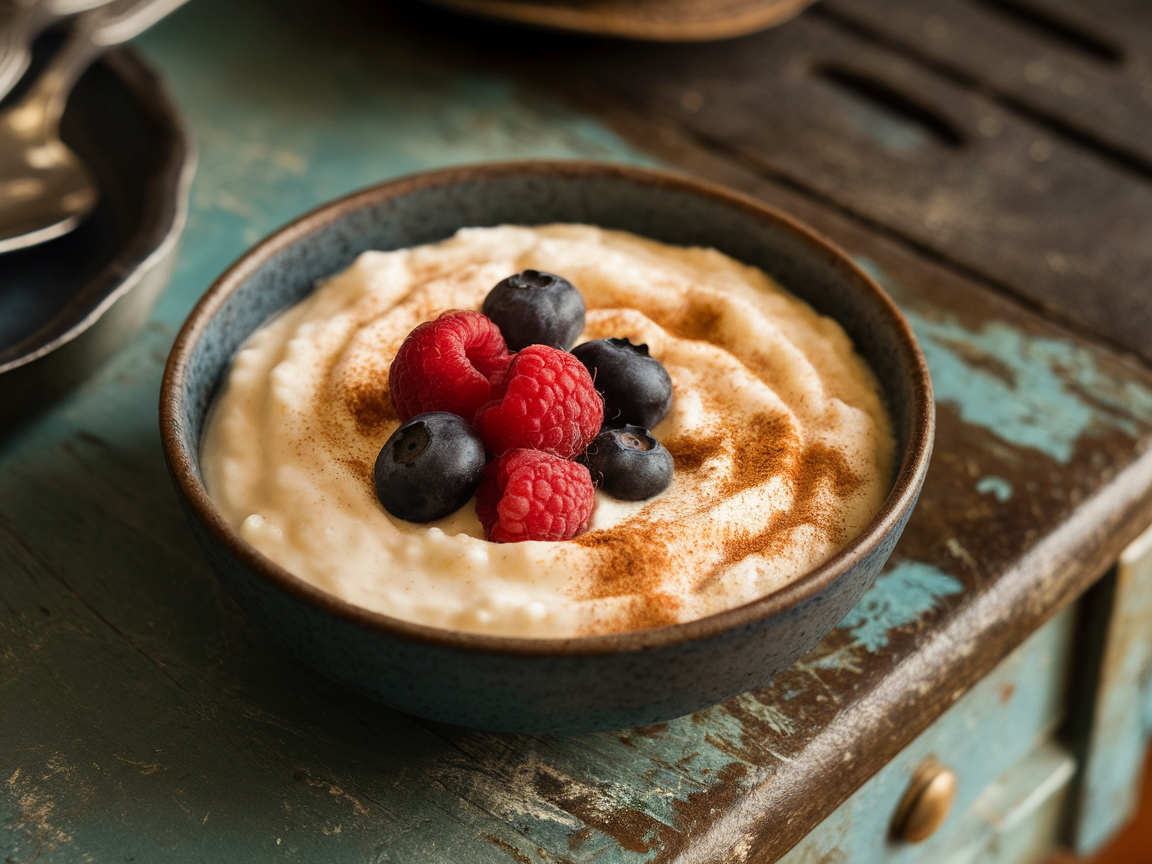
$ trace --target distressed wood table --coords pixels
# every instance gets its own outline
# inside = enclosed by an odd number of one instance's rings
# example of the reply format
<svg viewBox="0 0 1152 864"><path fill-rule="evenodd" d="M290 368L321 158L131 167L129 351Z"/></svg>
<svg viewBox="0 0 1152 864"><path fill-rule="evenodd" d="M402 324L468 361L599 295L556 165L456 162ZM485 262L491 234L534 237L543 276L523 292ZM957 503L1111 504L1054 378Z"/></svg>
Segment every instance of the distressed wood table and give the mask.
<svg viewBox="0 0 1152 864"><path fill-rule="evenodd" d="M1142 532L1152 521L1152 9L1137 0L825 0L782 28L728 42L675 46L577 39L476 24L409 5L196 0L139 40L137 47L167 78L201 145L201 165L179 268L148 329L71 398L0 436L0 856L7 862L142 861L585 862L1020 862L1037 860L1057 842L1090 852L1125 821L1152 713L1152 564ZM496 735L425 723L364 700L320 678L270 642L222 592L185 526L161 458L155 413L161 368L176 328L208 283L251 243L301 211L360 186L428 167L504 157L579 157L675 167L734 186L800 216L844 246L892 293L920 337L934 377L940 419L935 458L920 504L888 568L862 602L819 647L769 686L661 726L573 737ZM956 779L952 808L933 813L931 794L912 804L918 820L944 824L918 845L896 814L914 776Z"/></svg>

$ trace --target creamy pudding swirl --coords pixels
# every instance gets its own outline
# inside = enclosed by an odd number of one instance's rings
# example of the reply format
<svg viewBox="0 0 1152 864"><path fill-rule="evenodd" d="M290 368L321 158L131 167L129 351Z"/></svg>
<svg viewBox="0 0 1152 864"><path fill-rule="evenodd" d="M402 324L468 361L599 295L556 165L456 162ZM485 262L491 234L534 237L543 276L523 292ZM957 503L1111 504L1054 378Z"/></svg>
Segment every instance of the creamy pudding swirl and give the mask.
<svg viewBox="0 0 1152 864"><path fill-rule="evenodd" d="M402 619L449 629L518 636L555 637L634 630L694 619L762 597L823 563L861 531L880 507L891 486L894 443L875 379L840 326L784 291L764 273L712 250L668 246L627 234L578 225L463 229L445 242L387 253L371 252L251 336L237 355L204 437L202 462L206 486L216 506L249 543L293 574L353 604ZM675 457L672 486L652 500L622 503L599 492L587 532L565 542L489 543L471 503L445 519L421 525L391 517L376 499L371 471L380 448L399 424L388 391L388 365L411 329L449 309L478 309L493 284L525 268L560 273L578 287L589 307L582 341L616 336L647 344L671 375L675 396L670 414L651 431Z"/></svg>

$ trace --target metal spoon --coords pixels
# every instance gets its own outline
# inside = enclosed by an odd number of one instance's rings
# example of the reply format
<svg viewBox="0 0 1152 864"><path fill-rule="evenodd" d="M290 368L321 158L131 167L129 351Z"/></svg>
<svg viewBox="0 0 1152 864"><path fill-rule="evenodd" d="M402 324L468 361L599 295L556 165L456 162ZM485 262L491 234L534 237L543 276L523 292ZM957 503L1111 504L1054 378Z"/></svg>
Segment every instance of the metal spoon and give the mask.
<svg viewBox="0 0 1152 864"><path fill-rule="evenodd" d="M106 49L135 37L186 0L115 0L78 16L67 39L26 94L15 104L0 114L0 253L35 245L71 231L94 207L100 194L91 173L78 156L59 139L59 124L72 86L86 67Z"/></svg>
<svg viewBox="0 0 1152 864"><path fill-rule="evenodd" d="M55 22L105 4L110 0L10 0L0 6L0 98L7 94L26 71L31 58L31 43L39 33Z"/></svg>

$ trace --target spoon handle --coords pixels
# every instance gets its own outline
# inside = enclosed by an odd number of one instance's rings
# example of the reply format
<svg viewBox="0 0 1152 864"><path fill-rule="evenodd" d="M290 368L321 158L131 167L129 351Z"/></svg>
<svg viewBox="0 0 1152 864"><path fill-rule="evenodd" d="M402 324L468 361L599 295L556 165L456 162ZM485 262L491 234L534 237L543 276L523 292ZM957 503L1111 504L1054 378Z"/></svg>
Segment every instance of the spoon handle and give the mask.
<svg viewBox="0 0 1152 864"><path fill-rule="evenodd" d="M77 14L108 2L110 0L11 0L0 9L0 99L16 85L31 61L31 43L40 32L57 20Z"/></svg>
<svg viewBox="0 0 1152 864"><path fill-rule="evenodd" d="M134 37L183 4L187 0L114 0L77 16L67 39L17 106L11 110L24 126L57 131L71 89L82 72L103 52Z"/></svg>
<svg viewBox="0 0 1152 864"><path fill-rule="evenodd" d="M30 43L35 37L53 18L46 2L10 2L0 13L0 98L9 91L20 79L30 62Z"/></svg>
<svg viewBox="0 0 1152 864"><path fill-rule="evenodd" d="M188 0L117 0L97 11L108 13L101 17L101 22L93 34L93 39L104 50L132 39L184 4Z"/></svg>

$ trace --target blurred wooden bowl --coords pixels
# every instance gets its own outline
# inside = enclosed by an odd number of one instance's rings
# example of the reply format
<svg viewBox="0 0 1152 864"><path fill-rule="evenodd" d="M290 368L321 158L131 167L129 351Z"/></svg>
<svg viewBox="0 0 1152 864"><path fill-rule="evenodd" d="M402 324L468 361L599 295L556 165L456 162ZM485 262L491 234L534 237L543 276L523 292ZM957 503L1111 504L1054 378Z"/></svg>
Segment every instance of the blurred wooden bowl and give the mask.
<svg viewBox="0 0 1152 864"><path fill-rule="evenodd" d="M705 41L741 36L783 23L798 14L815 0L424 0L435 5L467 14L538 27L652 41Z"/></svg>

